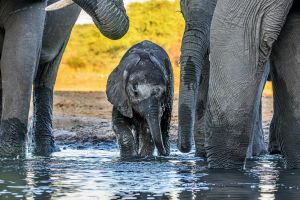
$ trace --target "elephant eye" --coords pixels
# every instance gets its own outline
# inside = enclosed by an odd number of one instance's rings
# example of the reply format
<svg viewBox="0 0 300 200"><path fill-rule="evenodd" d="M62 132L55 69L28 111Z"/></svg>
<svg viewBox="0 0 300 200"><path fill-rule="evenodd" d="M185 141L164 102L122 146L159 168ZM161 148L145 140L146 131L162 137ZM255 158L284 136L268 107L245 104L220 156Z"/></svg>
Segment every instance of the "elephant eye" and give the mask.
<svg viewBox="0 0 300 200"><path fill-rule="evenodd" d="M130 87L129 91L131 95L135 97L139 96L139 93L137 89L137 84L132 84Z"/></svg>
<svg viewBox="0 0 300 200"><path fill-rule="evenodd" d="M136 98L138 96L138 92L136 91L133 92L133 93Z"/></svg>
<svg viewBox="0 0 300 200"><path fill-rule="evenodd" d="M160 88L156 88L152 91L151 95L153 96L160 97L161 98L163 94L163 90Z"/></svg>

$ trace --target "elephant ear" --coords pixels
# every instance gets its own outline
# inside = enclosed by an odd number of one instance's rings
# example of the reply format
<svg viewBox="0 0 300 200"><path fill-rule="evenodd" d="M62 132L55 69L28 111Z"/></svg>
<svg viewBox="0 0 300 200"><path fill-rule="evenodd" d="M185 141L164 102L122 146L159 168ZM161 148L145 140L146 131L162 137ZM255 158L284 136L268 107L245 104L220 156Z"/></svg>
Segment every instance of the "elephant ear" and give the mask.
<svg viewBox="0 0 300 200"><path fill-rule="evenodd" d="M107 97L109 102L114 105L121 114L127 117L131 118L133 117L133 113L132 108L127 95L125 87L126 87L126 83L128 75L128 70L130 66L134 66L135 65L140 61L140 57L136 54L130 54L122 59L120 63L113 71L110 75L107 82L106 91Z"/></svg>
<svg viewBox="0 0 300 200"><path fill-rule="evenodd" d="M151 62L155 64L162 72L166 81L168 81L168 75L166 69L164 65L166 64L156 58L153 54L154 53L150 53L149 57L150 57Z"/></svg>

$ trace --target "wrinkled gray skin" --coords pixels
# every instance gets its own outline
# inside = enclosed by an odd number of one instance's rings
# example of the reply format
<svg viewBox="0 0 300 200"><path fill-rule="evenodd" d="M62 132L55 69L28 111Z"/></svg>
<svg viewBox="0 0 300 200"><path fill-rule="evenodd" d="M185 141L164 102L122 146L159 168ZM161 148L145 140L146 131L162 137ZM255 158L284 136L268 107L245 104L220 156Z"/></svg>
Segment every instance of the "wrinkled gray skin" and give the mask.
<svg viewBox="0 0 300 200"><path fill-rule="evenodd" d="M169 155L170 152L169 137L170 122L172 110L173 92L173 76L172 67L168 55L160 46L148 41L144 41L135 45L127 51L120 63L111 74L108 79L106 92L108 99L113 105L112 122L113 120L113 129L117 136L118 143L120 148L120 154L123 158L128 157L141 156L143 157L152 155L156 146L159 155Z"/></svg>
<svg viewBox="0 0 300 200"><path fill-rule="evenodd" d="M287 20L277 41L274 46L271 56L272 64L271 78L273 83L274 97L274 114L271 127L270 128L270 146L269 148L272 153L276 153L281 152L282 155L288 168L300 168L300 137L299 133L300 127L300 83L299 79L300 73L300 26L300 3L294 0L294 4L287 18Z"/></svg>
<svg viewBox="0 0 300 200"><path fill-rule="evenodd" d="M0 141L0 156L5 157L25 156L25 144L27 129L29 108L33 84L33 96L34 110L32 123L30 132L33 138L33 153L37 155L48 155L52 152L57 150L53 141L52 128L52 114L53 88L55 81L59 64L64 50L70 35L71 30L81 10L78 4L91 15L98 27L110 38L115 39L122 37L127 31L128 27L128 20L123 5L117 2L106 0L74 0L78 5L73 5L58 11L50 12L46 13L47 1L37 0L0 0L0 21L1 71L1 101L2 105L1 110ZM57 1L49 0L48 5Z"/></svg>
<svg viewBox="0 0 300 200"><path fill-rule="evenodd" d="M260 99L266 71L266 63L271 53L272 47L279 35L283 27L292 4L294 0L222 0L217 3L216 9L212 20L211 33L210 59L211 63L210 77L208 93L208 103L205 116L206 124L206 139L205 146L207 153L209 167L214 168L239 168L243 167L249 145L255 125L254 120L257 115L257 107L260 103ZM279 125L283 131L289 131L289 133L282 134L281 150L286 149L285 157L288 167L297 167L300 153L297 145L291 145L296 143L299 137L295 134L293 139L289 138L288 134L295 133L297 127L296 112L293 108L290 112L285 112L285 116ZM286 103L292 98L286 98L285 91L288 95L293 93L289 90L297 87L282 87L280 93L284 99L289 99L282 102L276 101L279 107L290 108L296 104L287 105ZM277 50L280 51L286 48L285 54L291 50L292 54L287 54L295 56L295 52L291 48L287 48L283 46ZM287 80L290 73L297 73L291 71L285 72L283 80ZM285 66L279 69L287 68L292 66ZM277 63L284 62L281 58ZM283 36L283 41L288 38ZM280 80L281 86L285 85ZM285 127L288 122L289 128ZM289 123L286 119L291 119ZM290 75L289 80L293 77ZM291 59L286 57L283 59Z"/></svg>
<svg viewBox="0 0 300 200"><path fill-rule="evenodd" d="M195 156L206 157L206 154L204 145L205 141L205 136L204 115L206 108L209 79L209 75L210 65L208 56L209 46L209 39L211 22L217 1L218 0L181 0L181 10L186 23L185 30L182 43L180 63L181 67L179 102L179 122L178 145L181 152L190 152L192 145L192 138L193 134L196 148ZM255 119L255 125L253 137L249 146L248 157L261 154L266 153L266 148L264 142L261 118L261 113L260 106L257 106L257 116Z"/></svg>

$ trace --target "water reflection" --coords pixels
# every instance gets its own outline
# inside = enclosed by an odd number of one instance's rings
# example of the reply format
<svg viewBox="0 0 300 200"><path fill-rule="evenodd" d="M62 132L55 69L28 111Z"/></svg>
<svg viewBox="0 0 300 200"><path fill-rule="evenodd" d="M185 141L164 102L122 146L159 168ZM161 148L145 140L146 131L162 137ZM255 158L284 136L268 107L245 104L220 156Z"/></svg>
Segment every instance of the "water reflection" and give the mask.
<svg viewBox="0 0 300 200"><path fill-rule="evenodd" d="M51 177L52 173L50 163L50 159L36 159L38 160L33 160L30 162L26 162L25 160L24 165L25 163L27 171L27 175L26 179L29 186L31 186L31 190L24 196L28 197L25 199L30 199L31 196L34 199L41 200L39 199L47 200L51 199L52 195L55 192L52 188L52 181L53 181Z"/></svg>
<svg viewBox="0 0 300 200"><path fill-rule="evenodd" d="M51 188L51 172L48 165L48 161L39 160L32 162L28 162L28 160L1 160L0 163L1 172L0 173L0 191L1 189L0 195L1 199L46 199L44 200L51 199L51 194L54 192ZM38 163L38 167L36 167L35 163Z"/></svg>
<svg viewBox="0 0 300 200"><path fill-rule="evenodd" d="M24 197L23 196L24 191L26 191L30 189L27 183L26 178L26 167L25 167L23 162L21 161L17 161L5 160L0 162L1 169L0 178L0 188L1 192L0 193L1 197L9 199L18 198Z"/></svg>
<svg viewBox="0 0 300 200"><path fill-rule="evenodd" d="M278 190L275 195L276 199L299 199L300 197L300 170L282 170L280 172L278 180L277 185Z"/></svg>
<svg viewBox="0 0 300 200"><path fill-rule="evenodd" d="M178 193L177 199L185 199L189 200L206 199L228 198L253 199L257 199L259 196L259 192L255 189L258 184L258 179L248 174L243 171L235 170L205 170L206 176L200 177L194 179L193 187L189 190Z"/></svg>
<svg viewBox="0 0 300 200"><path fill-rule="evenodd" d="M279 175L279 170L281 167L279 163L280 159L280 156L267 156L269 155L261 157L260 158L251 162L248 170L249 174L253 176L258 178L259 182L257 188L260 194L258 199L265 200L270 200L275 199L275 194L277 191L277 183Z"/></svg>
<svg viewBox="0 0 300 200"><path fill-rule="evenodd" d="M119 160L116 146L108 145L101 150L92 149L88 150L79 150L67 149L55 154L52 158L31 158L23 161L17 160L0 160L0 199L105 199L176 199L189 200L222 198L253 199L294 199L299 197L300 191L300 170L283 170L279 157L273 156L265 156L248 161L246 170L208 170L205 162L202 158L195 159L192 154L181 154L173 148L172 156L165 158L153 158L140 161L125 161Z"/></svg>
<svg viewBox="0 0 300 200"><path fill-rule="evenodd" d="M167 158L150 158L142 160L126 161L118 159L118 150L116 144L105 143L91 149L68 147L62 151L54 154L51 158L31 157L25 160L0 160L0 199L39 199L43 200L54 199L93 199L97 200L116 199L134 199L143 200L147 199L158 200L190 200L223 198L238 199L260 199L264 200L275 199L299 199L300 191L300 170L284 170L279 156L264 156L247 161L246 170L208 170L205 160L193 157L193 153L187 154L180 154L174 144L171 155ZM263 104L264 116L264 128L269 123L272 113L266 105L273 105L269 102ZM272 100L265 98L264 102Z"/></svg>

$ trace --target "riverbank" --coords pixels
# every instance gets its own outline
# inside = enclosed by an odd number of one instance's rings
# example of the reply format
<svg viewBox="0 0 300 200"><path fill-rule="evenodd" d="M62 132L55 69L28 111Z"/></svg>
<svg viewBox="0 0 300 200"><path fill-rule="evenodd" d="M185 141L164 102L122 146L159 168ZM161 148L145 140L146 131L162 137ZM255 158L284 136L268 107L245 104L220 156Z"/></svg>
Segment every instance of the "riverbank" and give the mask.
<svg viewBox="0 0 300 200"><path fill-rule="evenodd" d="M111 117L112 105L107 100L104 92L55 92L54 98L53 121L55 139L58 144L65 145L92 145L94 146L102 142L116 142L115 135L112 130ZM174 103L174 107L172 115L171 138L172 143L176 141L177 127L177 116L178 98L175 96Z"/></svg>
<svg viewBox="0 0 300 200"><path fill-rule="evenodd" d="M111 126L111 114L112 106L107 100L104 92L55 92L54 96L53 125L55 130L54 133L57 143L63 145L92 145L94 146L102 142L115 142L115 135L112 130ZM267 96L268 97L263 97L263 126L266 132L268 131L269 123L272 116L272 98ZM176 142L178 126L178 95L175 95L173 107L172 122L170 133L171 137L171 142Z"/></svg>

